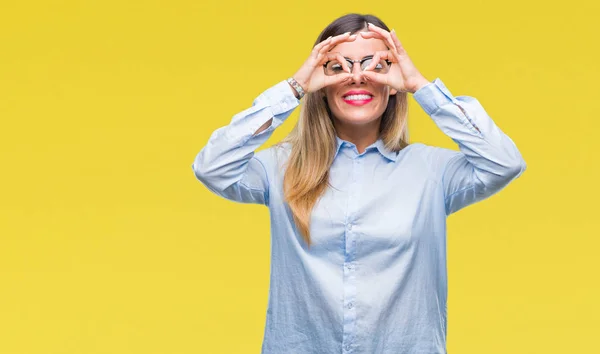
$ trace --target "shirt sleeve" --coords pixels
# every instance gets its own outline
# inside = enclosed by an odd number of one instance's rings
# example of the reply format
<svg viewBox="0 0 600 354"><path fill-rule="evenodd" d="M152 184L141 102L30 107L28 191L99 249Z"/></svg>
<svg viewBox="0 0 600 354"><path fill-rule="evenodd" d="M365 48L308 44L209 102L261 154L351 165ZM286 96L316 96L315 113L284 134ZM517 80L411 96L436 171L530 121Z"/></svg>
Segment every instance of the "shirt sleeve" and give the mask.
<svg viewBox="0 0 600 354"><path fill-rule="evenodd" d="M258 96L253 102L252 106L241 112L235 114L229 124L214 131L209 138L207 143L196 156L192 166L196 178L212 192L227 199L242 203L251 203L268 205L269 183L265 160L255 150L268 140L274 130L286 120L300 102L295 96L289 84L284 80L269 88ZM257 134L252 135L263 125L272 118L272 122L268 128Z"/></svg>
<svg viewBox="0 0 600 354"><path fill-rule="evenodd" d="M486 198L496 193L522 174L526 168L526 164L513 141L499 129L476 98L465 96L454 97L439 78L414 92L413 97L433 120L438 127L458 145L459 151L440 149L444 155L441 180L443 188L446 213L448 215L471 204Z"/></svg>

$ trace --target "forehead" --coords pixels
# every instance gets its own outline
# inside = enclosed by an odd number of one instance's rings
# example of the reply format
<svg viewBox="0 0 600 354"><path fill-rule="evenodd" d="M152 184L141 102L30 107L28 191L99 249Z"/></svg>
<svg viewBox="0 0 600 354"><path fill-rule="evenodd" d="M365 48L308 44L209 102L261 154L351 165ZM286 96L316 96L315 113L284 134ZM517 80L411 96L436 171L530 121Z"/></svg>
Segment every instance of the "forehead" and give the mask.
<svg viewBox="0 0 600 354"><path fill-rule="evenodd" d="M332 52L338 52L344 57L355 59L360 59L368 55L373 55L377 51L384 51L388 49L384 41L383 40L374 38L366 39L361 36L357 32L357 38L353 41L347 42L343 42L337 45L330 50Z"/></svg>

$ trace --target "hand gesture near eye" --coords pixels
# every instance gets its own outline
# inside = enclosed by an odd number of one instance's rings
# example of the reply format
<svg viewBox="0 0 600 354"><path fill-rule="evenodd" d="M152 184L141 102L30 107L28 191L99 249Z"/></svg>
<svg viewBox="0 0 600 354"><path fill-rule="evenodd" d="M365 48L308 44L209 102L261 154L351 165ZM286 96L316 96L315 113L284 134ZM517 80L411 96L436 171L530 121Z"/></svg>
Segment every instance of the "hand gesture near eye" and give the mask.
<svg viewBox="0 0 600 354"><path fill-rule="evenodd" d="M292 77L301 85L305 92L314 92L326 86L343 82L350 79L352 75L345 59L338 53L329 53L331 49L340 43L354 41L358 35L350 35L350 32L331 37L321 42L314 47L309 57L298 71ZM343 73L335 76L328 76L324 74L323 66L326 62L332 60L337 60L342 64L343 68L347 73Z"/></svg>
<svg viewBox="0 0 600 354"><path fill-rule="evenodd" d="M395 31L389 32L384 29L369 23L369 32L360 32L361 36L366 39L372 38L383 39L389 49L386 51L380 51L376 52L371 63L362 73L364 78L371 81L387 85L400 92L409 92L413 93L423 86L430 82L417 70L396 35ZM389 71L384 74L378 73L371 71L381 60L388 60L392 63Z"/></svg>

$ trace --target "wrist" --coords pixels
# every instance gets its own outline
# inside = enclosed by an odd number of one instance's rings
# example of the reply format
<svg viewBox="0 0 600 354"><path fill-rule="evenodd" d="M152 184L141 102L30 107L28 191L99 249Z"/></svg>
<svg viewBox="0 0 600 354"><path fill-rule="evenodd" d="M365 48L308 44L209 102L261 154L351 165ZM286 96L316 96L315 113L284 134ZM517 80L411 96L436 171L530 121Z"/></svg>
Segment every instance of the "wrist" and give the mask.
<svg viewBox="0 0 600 354"><path fill-rule="evenodd" d="M308 90L308 82L310 81L309 77L310 79L311 72L305 72L308 71L304 67L299 70L290 77L295 80L302 88L306 93L308 93L307 88Z"/></svg>
<svg viewBox="0 0 600 354"><path fill-rule="evenodd" d="M417 82L417 84L409 91L413 94L423 87L430 83L428 80L423 77Z"/></svg>
<svg viewBox="0 0 600 354"><path fill-rule="evenodd" d="M305 94L305 90L304 89L298 81L293 77L290 77L286 80L293 90L295 95L297 99L301 99Z"/></svg>
<svg viewBox="0 0 600 354"><path fill-rule="evenodd" d="M296 98L299 99L299 94L296 90L291 83L288 82L288 84Z"/></svg>

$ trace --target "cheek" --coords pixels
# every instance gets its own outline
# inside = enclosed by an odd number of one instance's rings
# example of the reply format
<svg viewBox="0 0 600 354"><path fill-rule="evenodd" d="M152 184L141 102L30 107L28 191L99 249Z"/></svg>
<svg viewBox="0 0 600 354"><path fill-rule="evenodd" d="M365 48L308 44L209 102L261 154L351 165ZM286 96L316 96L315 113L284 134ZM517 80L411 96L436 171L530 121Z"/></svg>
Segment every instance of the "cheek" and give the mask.
<svg viewBox="0 0 600 354"><path fill-rule="evenodd" d="M332 100L336 97L338 90L331 86L327 86L329 87L324 88L322 92L322 93L328 100Z"/></svg>
<svg viewBox="0 0 600 354"><path fill-rule="evenodd" d="M377 91L380 93L381 97L385 97L389 95L390 91L389 87L387 86L385 86L381 88Z"/></svg>

